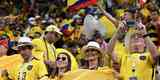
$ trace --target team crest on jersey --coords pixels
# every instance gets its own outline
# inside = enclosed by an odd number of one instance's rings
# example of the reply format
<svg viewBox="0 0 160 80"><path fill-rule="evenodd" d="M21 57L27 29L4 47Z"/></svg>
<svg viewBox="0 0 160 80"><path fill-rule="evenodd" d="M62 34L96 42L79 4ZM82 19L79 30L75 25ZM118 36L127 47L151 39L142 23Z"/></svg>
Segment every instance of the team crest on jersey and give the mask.
<svg viewBox="0 0 160 80"><path fill-rule="evenodd" d="M28 71L32 70L33 66L34 65L28 65L27 70L30 70Z"/></svg>
<svg viewBox="0 0 160 80"><path fill-rule="evenodd" d="M146 56L143 55L143 56L138 57L141 59L139 60L146 60Z"/></svg>

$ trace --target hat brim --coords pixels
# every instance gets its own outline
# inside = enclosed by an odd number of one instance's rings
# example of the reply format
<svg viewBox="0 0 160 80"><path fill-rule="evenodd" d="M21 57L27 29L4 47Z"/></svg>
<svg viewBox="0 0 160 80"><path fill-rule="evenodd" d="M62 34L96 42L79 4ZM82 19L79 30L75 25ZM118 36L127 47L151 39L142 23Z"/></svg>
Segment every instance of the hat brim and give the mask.
<svg viewBox="0 0 160 80"><path fill-rule="evenodd" d="M15 50L19 50L19 47L26 46L32 46L33 48L33 45L31 44L21 44L17 45L14 49Z"/></svg>
<svg viewBox="0 0 160 80"><path fill-rule="evenodd" d="M103 52L102 49L94 47L89 47L86 46L82 47L81 51L84 55L88 49L94 49L98 51L100 55L101 54L102 56Z"/></svg>
<svg viewBox="0 0 160 80"><path fill-rule="evenodd" d="M63 35L63 33L59 31L55 31L51 30L52 31L47 30L44 32L55 32L61 35Z"/></svg>
<svg viewBox="0 0 160 80"><path fill-rule="evenodd" d="M61 35L63 35L63 33L59 31L54 31Z"/></svg>

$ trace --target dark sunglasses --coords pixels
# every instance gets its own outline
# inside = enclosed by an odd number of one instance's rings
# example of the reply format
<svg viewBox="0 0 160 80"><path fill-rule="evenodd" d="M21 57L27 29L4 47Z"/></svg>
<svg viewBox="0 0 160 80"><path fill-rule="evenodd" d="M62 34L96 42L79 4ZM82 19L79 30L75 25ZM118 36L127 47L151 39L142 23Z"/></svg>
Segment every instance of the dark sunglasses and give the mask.
<svg viewBox="0 0 160 80"><path fill-rule="evenodd" d="M57 61L61 59L63 60L61 61L65 61L66 59L66 57L57 57Z"/></svg>
<svg viewBox="0 0 160 80"><path fill-rule="evenodd" d="M25 45L27 46L22 46L18 47L18 50L22 50L31 49L29 50L33 49L33 46L29 45Z"/></svg>

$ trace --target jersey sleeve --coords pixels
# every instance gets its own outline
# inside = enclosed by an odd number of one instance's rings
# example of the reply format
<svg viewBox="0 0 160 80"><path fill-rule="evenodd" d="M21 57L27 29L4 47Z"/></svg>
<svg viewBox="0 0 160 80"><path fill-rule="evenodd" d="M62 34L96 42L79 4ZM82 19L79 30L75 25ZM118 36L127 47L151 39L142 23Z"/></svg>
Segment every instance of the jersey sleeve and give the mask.
<svg viewBox="0 0 160 80"><path fill-rule="evenodd" d="M39 61L38 66L37 64L38 70L38 78L40 79L47 76L48 74L46 66L42 61Z"/></svg>

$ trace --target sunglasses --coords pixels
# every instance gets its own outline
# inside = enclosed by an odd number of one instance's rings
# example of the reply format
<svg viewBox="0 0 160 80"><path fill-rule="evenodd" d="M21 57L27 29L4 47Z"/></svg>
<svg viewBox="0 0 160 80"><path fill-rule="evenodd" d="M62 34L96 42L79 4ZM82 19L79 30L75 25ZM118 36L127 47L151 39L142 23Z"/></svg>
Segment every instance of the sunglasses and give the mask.
<svg viewBox="0 0 160 80"><path fill-rule="evenodd" d="M30 45L25 45L27 46L22 46L18 47L18 50L23 50L30 49L30 50L34 48Z"/></svg>
<svg viewBox="0 0 160 80"><path fill-rule="evenodd" d="M61 59L63 61L67 60L66 59L66 57L57 57L57 61Z"/></svg>

